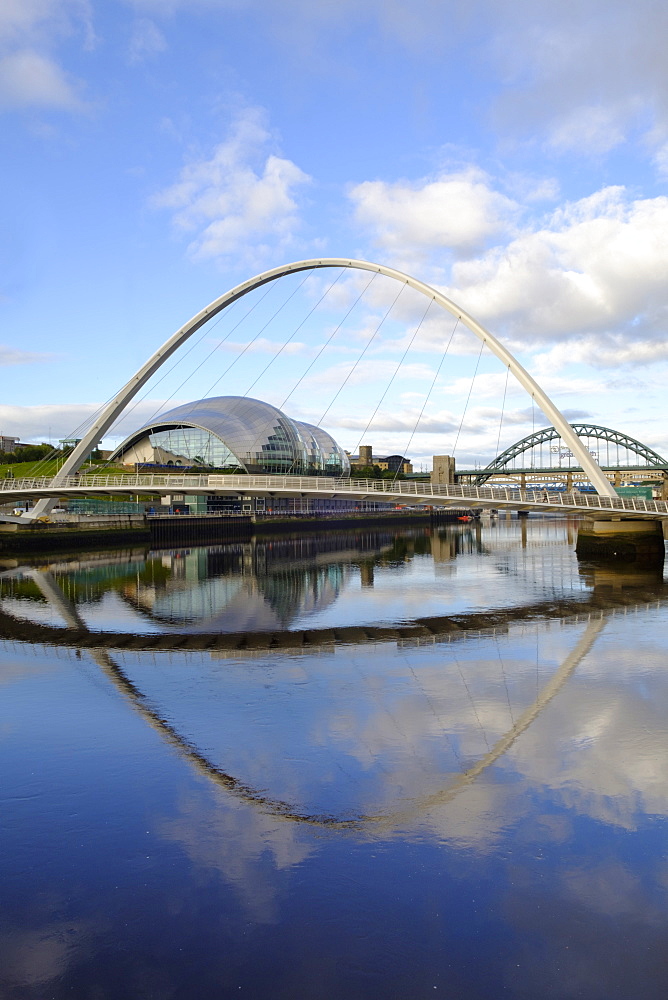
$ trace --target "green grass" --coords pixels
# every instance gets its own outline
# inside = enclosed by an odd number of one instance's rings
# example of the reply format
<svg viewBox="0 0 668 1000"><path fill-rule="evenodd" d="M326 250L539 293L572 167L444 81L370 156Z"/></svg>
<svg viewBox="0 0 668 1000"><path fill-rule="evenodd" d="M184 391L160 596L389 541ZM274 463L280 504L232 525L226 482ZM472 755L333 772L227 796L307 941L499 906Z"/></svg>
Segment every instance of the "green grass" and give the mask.
<svg viewBox="0 0 668 1000"><path fill-rule="evenodd" d="M56 460L38 461L8 464L0 464L0 478L5 478L9 472L15 478L49 477L54 476L62 464L62 459ZM94 474L98 473L102 475L123 475L132 474L133 470L120 466L112 465L108 466L96 465L91 466L85 465L80 470L80 475Z"/></svg>

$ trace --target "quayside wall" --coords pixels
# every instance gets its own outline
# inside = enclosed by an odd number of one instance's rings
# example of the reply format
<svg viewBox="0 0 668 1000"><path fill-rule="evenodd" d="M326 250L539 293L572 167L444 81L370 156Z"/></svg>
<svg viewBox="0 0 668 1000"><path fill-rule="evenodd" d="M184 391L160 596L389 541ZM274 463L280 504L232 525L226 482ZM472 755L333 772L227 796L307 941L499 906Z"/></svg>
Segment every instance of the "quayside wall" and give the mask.
<svg viewBox="0 0 668 1000"><path fill-rule="evenodd" d="M454 521L469 512L450 508L446 511L369 513L346 516L308 516L270 517L198 515L174 515L153 517L140 514L125 514L83 517L45 523L35 522L25 525L0 525L0 554L27 551L74 551L83 549L113 547L119 544L143 545L155 548L213 543L236 538L317 531L338 530L357 526L404 525L419 526Z"/></svg>

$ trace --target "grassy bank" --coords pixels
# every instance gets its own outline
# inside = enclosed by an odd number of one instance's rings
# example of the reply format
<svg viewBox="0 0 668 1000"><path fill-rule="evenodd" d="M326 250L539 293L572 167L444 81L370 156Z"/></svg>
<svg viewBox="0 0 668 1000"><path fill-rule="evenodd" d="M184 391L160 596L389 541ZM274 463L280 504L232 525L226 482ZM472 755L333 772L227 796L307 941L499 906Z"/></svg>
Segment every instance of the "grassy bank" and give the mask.
<svg viewBox="0 0 668 1000"><path fill-rule="evenodd" d="M45 461L22 462L9 464L0 464L0 478L17 478L52 477L58 472L63 462L62 458ZM131 471L126 467L114 465L99 465L84 465L79 472L83 475L100 473L106 475L127 475Z"/></svg>

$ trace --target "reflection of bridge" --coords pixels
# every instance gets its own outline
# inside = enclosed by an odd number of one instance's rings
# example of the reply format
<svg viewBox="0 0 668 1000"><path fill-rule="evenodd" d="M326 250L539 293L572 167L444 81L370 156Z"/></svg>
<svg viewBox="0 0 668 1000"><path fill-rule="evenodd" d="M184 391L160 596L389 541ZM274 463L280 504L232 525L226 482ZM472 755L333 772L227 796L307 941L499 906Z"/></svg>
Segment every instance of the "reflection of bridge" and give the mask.
<svg viewBox="0 0 668 1000"><path fill-rule="evenodd" d="M86 649L110 682L127 700L139 715L202 776L240 801L284 821L336 830L357 829L392 829L452 800L504 755L555 698L591 650L607 619L618 611L625 614L629 608L662 602L654 587L631 598L611 593L602 603L599 596L592 607L587 600L571 602L560 609L561 616L585 623L583 634L535 698L475 763L463 769L444 787L417 795L379 812L349 815L315 814L292 802L274 797L230 773L193 745L190 735L186 736L156 708L114 657L114 650L128 648L154 650L158 648L174 650L176 636L162 635L106 635L90 631L73 603L68 599L50 573L33 570L28 574L50 606L60 613L67 628L22 623L0 609L0 635L20 641L42 641L79 650ZM391 628L373 627L340 637L345 641L436 642L446 645L457 642L472 626L494 635L498 627L505 635L509 622L536 621L537 617L555 618L554 603L509 609L483 615L456 616L455 631L453 618L431 619L428 624ZM337 639L328 628L321 636L309 631L308 653L322 642L330 648ZM178 636L178 652L203 649L201 636ZM244 654L266 656L269 644L266 632L256 648L244 646ZM285 632L286 645L303 647L302 634ZM231 648L232 656L239 658L239 650Z"/></svg>
<svg viewBox="0 0 668 1000"><path fill-rule="evenodd" d="M416 481L354 480L320 477L237 475L166 475L150 474L127 476L78 476L0 481L0 502L6 504L28 499L93 496L231 495L236 496L347 498L360 501L368 500L405 505L429 505L435 507L476 507L586 515L597 520L613 519L656 520L668 518L668 502L584 493L543 490L539 492L503 487L468 487L446 484L435 485Z"/></svg>

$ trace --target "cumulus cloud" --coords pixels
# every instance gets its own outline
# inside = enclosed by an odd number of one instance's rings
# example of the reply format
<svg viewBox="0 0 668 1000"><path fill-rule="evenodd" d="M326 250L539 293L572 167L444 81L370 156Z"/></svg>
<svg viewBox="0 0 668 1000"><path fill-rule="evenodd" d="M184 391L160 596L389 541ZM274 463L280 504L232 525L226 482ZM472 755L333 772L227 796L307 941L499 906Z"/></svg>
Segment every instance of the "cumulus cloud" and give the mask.
<svg viewBox="0 0 668 1000"><path fill-rule="evenodd" d="M661 340L638 340L629 342L627 338L620 334L610 334L604 337L586 336L573 343L559 343L543 354L536 356L536 374L541 374L573 364L581 363L596 368L624 368L645 366L668 361L668 342Z"/></svg>
<svg viewBox="0 0 668 1000"><path fill-rule="evenodd" d="M299 223L296 191L311 180L296 164L269 151L273 139L265 124L265 116L261 109L252 108L239 115L226 139L215 148L212 156L192 161L183 168L177 183L153 197L154 206L173 210L175 225L183 232L196 234L188 248L194 259L226 258L233 254L246 254L267 240L282 246L289 244Z"/></svg>
<svg viewBox="0 0 668 1000"><path fill-rule="evenodd" d="M524 347L573 337L616 334L630 341L663 339L668 310L664 277L668 263L668 198L631 199L624 188L614 186L562 207L536 227L526 228L508 243L489 250L478 258L454 263L450 295L481 321L493 321L494 327Z"/></svg>
<svg viewBox="0 0 668 1000"><path fill-rule="evenodd" d="M0 7L0 109L18 110L30 107L51 108L70 111L82 111L87 107L82 97L83 84L64 70L52 51L60 40L78 31L83 33L85 47L91 47L94 40L89 3L85 0L6 0Z"/></svg>
<svg viewBox="0 0 668 1000"><path fill-rule="evenodd" d="M424 181L416 184L369 182L350 191L357 218L378 245L398 260L421 257L421 273L431 273L432 283L515 350L536 350L539 346L562 344L550 360L567 363L570 349L563 344L578 340L570 359L601 367L659 362L668 356L664 337L668 318L668 298L664 278L668 265L668 197L636 198L623 186L606 187L540 215L520 221L516 204L494 188L492 180L471 170L448 180ZM426 350L442 350L452 332L438 309L424 320L415 345ZM451 354L477 353L479 347L462 324L450 344ZM447 249L459 255L447 270ZM393 345L401 348L412 331L408 332Z"/></svg>
<svg viewBox="0 0 668 1000"><path fill-rule="evenodd" d="M9 54L0 60L0 106L9 109L18 109L30 106L52 107L67 110L80 110L85 106L79 96L77 86L57 64L54 60L31 50L22 50Z"/></svg>
<svg viewBox="0 0 668 1000"><path fill-rule="evenodd" d="M381 181L366 181L351 188L349 195L353 203L357 222L372 232L375 240L384 249L401 253L412 247L413 251L437 248L464 253L483 248L491 238L506 230L519 212L518 204L494 189L486 175L473 166L463 171L441 175L437 178L416 183L401 181L392 183Z"/></svg>

